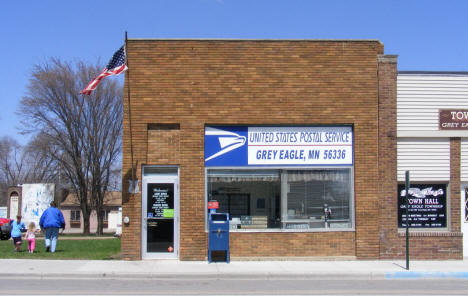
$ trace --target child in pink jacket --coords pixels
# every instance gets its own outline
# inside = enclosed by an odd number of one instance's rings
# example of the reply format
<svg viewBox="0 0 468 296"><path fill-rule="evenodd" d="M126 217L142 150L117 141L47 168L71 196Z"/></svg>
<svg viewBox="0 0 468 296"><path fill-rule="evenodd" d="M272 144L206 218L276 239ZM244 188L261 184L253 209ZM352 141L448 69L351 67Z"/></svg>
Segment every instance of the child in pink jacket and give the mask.
<svg viewBox="0 0 468 296"><path fill-rule="evenodd" d="M25 234L24 239L28 241L28 247L29 253L33 253L35 248L35 236L37 229L36 231L36 226L34 222L30 222L28 226L27 232Z"/></svg>

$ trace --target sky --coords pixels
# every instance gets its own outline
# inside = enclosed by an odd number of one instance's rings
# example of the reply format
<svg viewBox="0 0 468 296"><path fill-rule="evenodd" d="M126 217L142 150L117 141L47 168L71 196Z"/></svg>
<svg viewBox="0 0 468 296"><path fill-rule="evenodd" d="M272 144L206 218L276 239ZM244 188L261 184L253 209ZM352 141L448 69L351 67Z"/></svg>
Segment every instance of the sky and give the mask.
<svg viewBox="0 0 468 296"><path fill-rule="evenodd" d="M81 60L94 63L99 60L105 64L115 51L123 44L125 30L130 38L189 38L266 39L379 39L384 45L386 54L398 54L398 70L437 71L468 71L468 1L392 0L383 1L337 0L318 1L274 0L194 0L188 1L126 0L74 1L52 0L26 0L22 1L2 1L0 12L0 55L2 59L0 70L0 137L7 136L13 137L22 144L26 144L28 138L19 134L20 119L15 113L25 92L33 65L42 63L52 56L71 61ZM124 79L120 77L106 79Z"/></svg>

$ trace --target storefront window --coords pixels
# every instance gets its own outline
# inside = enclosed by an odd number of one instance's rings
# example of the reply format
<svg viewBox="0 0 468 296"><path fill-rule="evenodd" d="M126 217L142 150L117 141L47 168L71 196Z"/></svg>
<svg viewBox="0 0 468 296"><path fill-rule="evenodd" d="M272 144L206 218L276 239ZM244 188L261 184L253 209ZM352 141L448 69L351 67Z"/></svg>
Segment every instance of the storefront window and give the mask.
<svg viewBox="0 0 468 296"><path fill-rule="evenodd" d="M351 211L352 188L351 183L351 168L344 169L285 170L274 169L268 170L242 170L210 169L207 173L207 201L214 200L219 202L218 212L226 212L230 214L230 230L263 229L309 229L352 228Z"/></svg>
<svg viewBox="0 0 468 296"><path fill-rule="evenodd" d="M208 170L208 200L215 200L219 202L219 207L218 212L228 212L230 215L230 226L232 230L239 229L255 229L280 228L280 174L278 170L253 171L254 170Z"/></svg>
<svg viewBox="0 0 468 296"><path fill-rule="evenodd" d="M309 228L349 228L352 226L350 216L351 184L350 169L333 169L331 170L314 170L288 171L284 174L287 184L287 212L283 219L284 228L294 229Z"/></svg>

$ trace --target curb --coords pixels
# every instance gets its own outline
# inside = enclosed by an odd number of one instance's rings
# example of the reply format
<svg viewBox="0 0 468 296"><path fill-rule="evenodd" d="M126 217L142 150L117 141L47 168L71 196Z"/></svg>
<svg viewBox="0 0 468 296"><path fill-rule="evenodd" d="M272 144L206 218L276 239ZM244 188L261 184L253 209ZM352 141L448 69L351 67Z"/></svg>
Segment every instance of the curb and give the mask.
<svg viewBox="0 0 468 296"><path fill-rule="evenodd" d="M130 273L108 273L104 272L74 273L27 272L21 273L0 273L0 278L13 278L20 277L43 278L82 279L163 279L171 280L180 278L197 280L216 279L259 280L257 279L268 280L401 280L424 279L468 279L468 272L410 272L379 272L357 273L333 273L329 272L323 273L260 273L215 273L211 272L203 273L168 272L164 273L144 273L140 272Z"/></svg>
<svg viewBox="0 0 468 296"><path fill-rule="evenodd" d="M385 279L468 279L468 272L413 272L410 271L406 272L401 272L385 273Z"/></svg>
<svg viewBox="0 0 468 296"><path fill-rule="evenodd" d="M358 273L354 274L348 273L324 273L294 274L290 273L286 274L274 273L267 274L257 273L199 273L196 274L192 273L148 273L72 273L65 274L61 273L53 273L31 272L29 273L14 274L10 273L0 273L0 278L14 278L18 277L25 278L41 278L83 279L126 279L130 280L135 279L159 279L174 280L180 278L196 280L216 279L257 280L261 279L264 280L328 280L385 280L385 273Z"/></svg>

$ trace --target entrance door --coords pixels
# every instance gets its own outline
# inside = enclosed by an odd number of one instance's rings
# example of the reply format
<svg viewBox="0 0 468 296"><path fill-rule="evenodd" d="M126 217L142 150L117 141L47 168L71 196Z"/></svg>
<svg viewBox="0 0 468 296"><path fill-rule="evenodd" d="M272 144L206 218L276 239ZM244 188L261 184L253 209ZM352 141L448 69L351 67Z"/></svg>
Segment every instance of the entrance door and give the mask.
<svg viewBox="0 0 468 296"><path fill-rule="evenodd" d="M18 206L19 206L18 202L19 200L18 195L11 195L10 200L9 216L9 220L10 219L16 220L16 216L18 215Z"/></svg>
<svg viewBox="0 0 468 296"><path fill-rule="evenodd" d="M179 213L178 208L179 200L178 179L177 168L175 174L170 172L164 171L161 173L149 174L143 177L142 212L142 255L143 259L177 259L179 251L178 228L179 230Z"/></svg>
<svg viewBox="0 0 468 296"><path fill-rule="evenodd" d="M461 224L463 235L463 255L464 257L468 257L468 185L464 186L462 186L461 195Z"/></svg>

